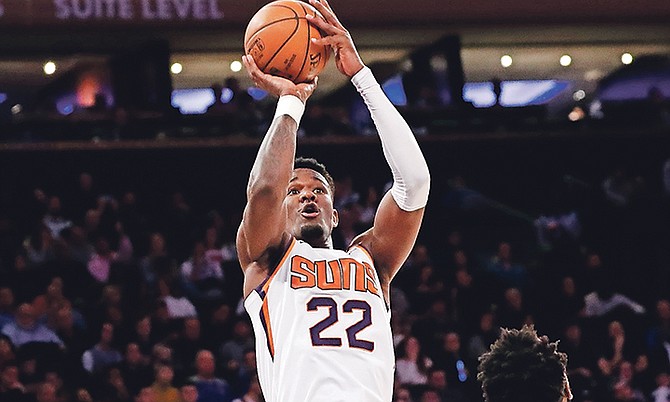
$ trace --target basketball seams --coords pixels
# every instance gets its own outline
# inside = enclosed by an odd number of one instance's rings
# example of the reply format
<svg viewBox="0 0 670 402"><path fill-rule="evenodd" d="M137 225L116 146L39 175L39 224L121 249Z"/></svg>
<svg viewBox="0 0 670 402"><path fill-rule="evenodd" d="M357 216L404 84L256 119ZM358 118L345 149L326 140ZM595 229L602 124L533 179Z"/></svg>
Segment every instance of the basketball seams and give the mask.
<svg viewBox="0 0 670 402"><path fill-rule="evenodd" d="M275 20L264 25L260 27L254 32L248 37L250 38L255 35L262 30L274 24L281 22L293 20L298 20L306 16L299 16L296 11L296 10L291 7L279 4L269 4L267 9L274 8L282 8L290 10L295 15L292 17L287 17ZM304 7L303 10L304 12Z"/></svg>
<svg viewBox="0 0 670 402"><path fill-rule="evenodd" d="M268 59L264 66L260 69L264 71L267 67L281 51L287 43L291 40L298 30L300 26L300 18L305 18L299 16L297 12L292 8L287 6L281 5L274 5L274 7L290 9L289 10L294 13L294 18L285 18L284 21L296 20L296 24L293 31ZM254 35L261 31L259 29ZM273 24L272 23L267 25L269 26Z"/></svg>
<svg viewBox="0 0 670 402"><path fill-rule="evenodd" d="M296 80L297 81L303 81L297 79L297 78L301 76L304 70L307 60L309 56L309 51L311 44L311 30L312 28L308 21L304 18L307 25L306 34L307 32L307 38L305 50L305 54L303 55L303 59L301 67L296 77ZM307 11L304 5L300 5L304 12L307 16ZM300 25L301 21L297 24Z"/></svg>
<svg viewBox="0 0 670 402"><path fill-rule="evenodd" d="M292 0L275 0L278 4L267 4L264 12L257 13L248 25L247 30L253 25L253 34L248 35L245 32L245 53L256 55L259 69L269 74L274 74L291 80L295 82L304 82L312 76L317 74L322 67L323 60L312 68L310 58L311 52L318 52L319 56L323 56L323 51L311 43L312 35L319 36L315 27L311 25L306 16L315 12L308 4ZM303 56L302 60L297 58Z"/></svg>

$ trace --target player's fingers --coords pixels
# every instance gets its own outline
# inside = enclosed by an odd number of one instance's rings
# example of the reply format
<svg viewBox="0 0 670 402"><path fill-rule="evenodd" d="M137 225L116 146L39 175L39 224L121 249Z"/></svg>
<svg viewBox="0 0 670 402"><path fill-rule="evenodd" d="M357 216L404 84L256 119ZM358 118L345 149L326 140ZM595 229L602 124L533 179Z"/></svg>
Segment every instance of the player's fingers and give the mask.
<svg viewBox="0 0 670 402"><path fill-rule="evenodd" d="M322 18L318 16L313 16L309 14L305 16L308 22L320 29L322 31L329 35L335 35L341 33L343 33L343 29L337 27L331 24Z"/></svg>
<svg viewBox="0 0 670 402"><path fill-rule="evenodd" d="M298 85L304 86L304 89L311 93L312 92L315 90L318 84L318 76L316 76L313 80Z"/></svg>
<svg viewBox="0 0 670 402"><path fill-rule="evenodd" d="M243 54L242 59L243 64L249 73L251 74L254 70L258 70L258 68L255 63L255 61L251 55L244 55Z"/></svg>
<svg viewBox="0 0 670 402"><path fill-rule="evenodd" d="M344 35L336 35L334 36L328 36L321 38L312 38L311 40L314 44L324 46L329 46L334 49L341 47L346 43L347 39Z"/></svg>
<svg viewBox="0 0 670 402"><path fill-rule="evenodd" d="M262 76L264 75L257 66L251 55L245 55L241 58L249 76L256 85L259 86Z"/></svg>
<svg viewBox="0 0 670 402"><path fill-rule="evenodd" d="M343 28L343 26L338 19L326 1L321 0L309 0L310 4L316 8L322 15L326 21L340 28Z"/></svg>

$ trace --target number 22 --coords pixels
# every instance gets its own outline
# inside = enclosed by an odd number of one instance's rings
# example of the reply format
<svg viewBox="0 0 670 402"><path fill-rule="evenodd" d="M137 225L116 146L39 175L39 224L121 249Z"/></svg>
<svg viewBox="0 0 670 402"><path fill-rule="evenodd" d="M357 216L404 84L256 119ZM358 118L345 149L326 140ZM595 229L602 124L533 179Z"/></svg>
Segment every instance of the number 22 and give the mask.
<svg viewBox="0 0 670 402"><path fill-rule="evenodd" d="M336 301L329 297L313 297L307 304L307 311L316 311L320 307L327 307L329 311L329 315L310 328L310 334L313 346L342 346L342 340L339 338L332 338L322 337L320 333L338 321L338 307ZM358 339L356 334L372 324L371 315L371 307L366 301L360 300L349 300L343 304L343 313L352 313L356 310L362 310L362 319L346 329L349 347L358 348L370 351L374 351L374 342Z"/></svg>

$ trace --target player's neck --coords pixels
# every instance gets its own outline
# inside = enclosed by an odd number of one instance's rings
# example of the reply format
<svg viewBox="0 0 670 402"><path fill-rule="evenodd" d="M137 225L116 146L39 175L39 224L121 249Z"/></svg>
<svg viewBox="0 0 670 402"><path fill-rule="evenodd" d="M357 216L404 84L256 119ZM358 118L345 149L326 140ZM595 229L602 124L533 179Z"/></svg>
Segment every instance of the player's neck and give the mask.
<svg viewBox="0 0 670 402"><path fill-rule="evenodd" d="M332 237L330 235L329 237L325 239L314 240L300 239L302 240L309 244L311 247L316 248L322 248L333 249Z"/></svg>

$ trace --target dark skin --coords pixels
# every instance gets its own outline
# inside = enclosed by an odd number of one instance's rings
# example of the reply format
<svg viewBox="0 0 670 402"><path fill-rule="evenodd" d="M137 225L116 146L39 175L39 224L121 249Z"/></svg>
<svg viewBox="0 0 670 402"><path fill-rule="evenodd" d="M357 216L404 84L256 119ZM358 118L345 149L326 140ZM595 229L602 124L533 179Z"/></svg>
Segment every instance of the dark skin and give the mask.
<svg viewBox="0 0 670 402"><path fill-rule="evenodd" d="M284 115L274 120L261 144L249 178L247 190L247 203L237 237L237 250L244 277L244 297L248 296L273 270L278 258L288 247L292 238L302 239L314 247L332 248L331 232L339 221L337 212L333 207L333 195L324 177L309 168L293 169L296 147L297 124L290 116ZM389 284L411 251L416 240L424 213L424 208L410 212L400 209L390 193L386 193L382 198L375 217L373 227L356 237L351 244L363 246L372 255L381 283L385 299L389 300ZM337 69L350 79L364 67L349 33L339 21L326 0L309 0L323 17L308 17L309 21L326 33L325 37L314 42L333 48ZM294 95L304 103L312 95L318 81L296 84L283 78L266 74L260 71L251 56L243 56L243 62L249 75L256 85L275 96Z"/></svg>

